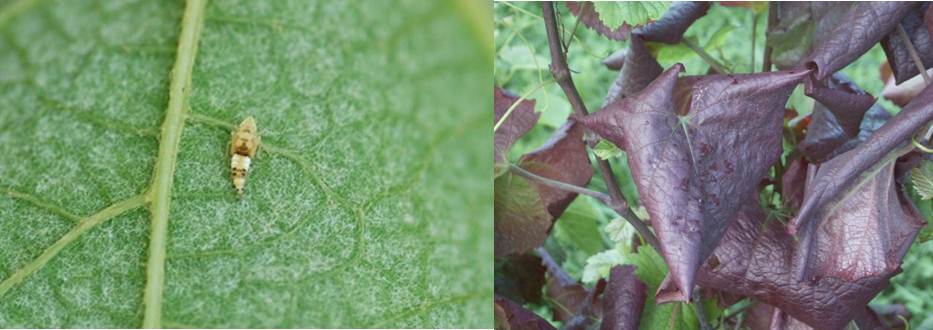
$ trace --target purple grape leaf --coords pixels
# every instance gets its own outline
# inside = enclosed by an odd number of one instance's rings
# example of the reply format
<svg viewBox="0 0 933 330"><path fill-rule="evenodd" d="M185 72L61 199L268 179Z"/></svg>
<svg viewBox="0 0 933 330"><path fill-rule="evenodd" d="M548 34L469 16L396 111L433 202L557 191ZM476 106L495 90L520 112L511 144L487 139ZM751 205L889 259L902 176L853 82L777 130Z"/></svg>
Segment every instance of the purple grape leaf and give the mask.
<svg viewBox="0 0 933 330"><path fill-rule="evenodd" d="M592 2L585 1L583 2L567 2L566 5L573 15L578 16L583 24L598 33L611 39L623 41L628 39L630 34L639 35L646 41L654 41L672 44L680 42L685 32L693 22L705 15L710 6L709 2L676 2L656 21L637 27L633 30L631 25L626 23L614 28L610 27L603 23Z"/></svg>
<svg viewBox="0 0 933 330"><path fill-rule="evenodd" d="M892 2L859 2L851 6L841 20L826 31L828 37L825 41L813 43L813 48L808 57L803 61L808 68L813 69L816 80L823 80L830 76L858 58L891 32L906 14L917 7L920 3L912 2L890 1ZM845 3L836 3L840 6L850 6ZM816 35L815 40L824 39ZM819 22L823 24L828 22Z"/></svg>
<svg viewBox="0 0 933 330"><path fill-rule="evenodd" d="M911 10L901 19L900 23L918 54L925 68L933 67L933 45L931 42L930 33L924 21L924 13L932 9L929 2L924 2L915 10ZM920 73L908 51L907 46L896 29L881 40L881 44L884 50L893 72L896 84L900 84Z"/></svg>
<svg viewBox="0 0 933 330"><path fill-rule="evenodd" d="M597 113L580 119L583 124L601 136L628 152L633 177L661 244L662 253L669 267L675 290L657 292L659 302L688 300L692 292L695 274L700 264L714 249L739 208L752 193L781 153L784 106L794 87L809 73L805 71L774 72L742 75L714 75L676 79L684 67L678 64L666 71L640 93L609 105Z"/></svg>
<svg viewBox="0 0 933 330"><path fill-rule="evenodd" d="M824 329L841 329L854 317L864 312L867 303L888 285L888 280L899 272L901 260L924 222L905 194L899 190L893 178L893 164L889 164L866 184L844 201L845 206L828 215L812 233L813 240L810 246L798 245L794 237L787 233L780 222L766 220L766 216L757 203L747 203L739 213L710 259L699 272L697 280L700 286L746 295L776 307L796 319L816 328ZM810 274L801 281L792 269L808 256L812 261ZM812 183L808 182L807 193L812 193Z"/></svg>
<svg viewBox="0 0 933 330"><path fill-rule="evenodd" d="M806 137L798 146L802 154L806 156L810 162L817 163L823 162L854 147L857 143L855 139L859 136L861 123L865 113L875 102L875 98L862 90L841 73L836 73L832 78L827 80L827 87L808 79L805 94L817 101L811 115L812 120L808 127Z"/></svg>
<svg viewBox="0 0 933 330"><path fill-rule="evenodd" d="M555 328L548 322L536 314L526 309L517 303L506 298L497 295L495 298L495 319L496 329L507 330L554 330Z"/></svg>
<svg viewBox="0 0 933 330"><path fill-rule="evenodd" d="M620 330L637 329L640 321L646 298L646 285L635 275L635 266L629 265L620 265L612 268L606 290L603 295L603 317L601 330Z"/></svg>
<svg viewBox="0 0 933 330"><path fill-rule="evenodd" d="M788 229L793 234L807 222L821 219L823 213L830 213L838 207L839 203L852 190L872 178L877 171L894 161L909 149L902 148L921 127L933 119L933 84L931 84L908 104L904 107L902 111L890 119L862 143L853 149L834 158L823 164L816 173L812 188L812 193L809 193L802 204L797 216L793 219Z"/></svg>
<svg viewBox="0 0 933 330"><path fill-rule="evenodd" d="M532 128L538 120L539 116L534 110L535 104L534 100L525 99L517 106L513 110L499 128L494 132L494 159L497 167L501 167L508 163L508 151L515 142ZM498 87L494 87L494 112L495 122L498 123L512 105L519 100L519 97L509 92Z"/></svg>
<svg viewBox="0 0 933 330"><path fill-rule="evenodd" d="M589 182L593 175L593 169L588 156L583 138L584 134L584 127L572 121L568 121L554 133L548 141L539 148L521 157L519 161L520 166L537 175L577 186L586 186ZM559 217L578 194L535 183L539 191L542 200L551 216L555 219Z"/></svg>
<svg viewBox="0 0 933 330"><path fill-rule="evenodd" d="M610 87L604 102L605 105L611 104L619 99L632 96L639 92L647 86L665 70L661 66L649 52L641 38L636 37L631 40L630 45L624 58L624 65L621 66L621 70L616 79Z"/></svg>
<svg viewBox="0 0 933 330"><path fill-rule="evenodd" d="M495 294L509 298L509 299L522 304L527 303L540 303L542 296L542 289L545 283L545 276L546 268L542 263L542 259L536 256L529 254L522 254L507 257L496 260L496 264L494 277L495 285Z"/></svg>

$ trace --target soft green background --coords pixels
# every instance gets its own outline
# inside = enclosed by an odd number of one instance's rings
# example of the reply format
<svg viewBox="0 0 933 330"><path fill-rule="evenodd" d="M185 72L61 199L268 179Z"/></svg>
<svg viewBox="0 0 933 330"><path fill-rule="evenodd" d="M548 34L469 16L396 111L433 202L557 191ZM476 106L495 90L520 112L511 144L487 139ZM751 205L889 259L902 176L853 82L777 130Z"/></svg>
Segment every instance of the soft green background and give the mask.
<svg viewBox="0 0 933 330"><path fill-rule="evenodd" d="M494 6L495 84L513 92L536 100L536 111L540 112L541 118L536 126L513 146L510 152L511 160L540 146L569 116L571 108L559 86L554 84L548 68L550 57L540 4L527 2L496 2ZM600 276L607 276L611 265L622 263L644 264L644 259L623 256L612 236L621 231L633 231L611 209L588 197L578 197L557 223L545 246L570 274L589 284L595 283ZM744 73L761 70L768 10L757 12L744 8L723 6L714 2L706 15L695 22L686 32L685 37L696 39L698 45L732 72ZM615 51L627 48L628 43L608 39L580 24L573 40L564 40L570 44L567 58L574 82L589 110L594 113L602 106L604 98L618 72L608 70L601 62ZM913 314L912 324L924 329L933 329L933 243L914 243L904 260L902 273L893 278L892 285L875 299L875 303L904 303ZM886 59L880 44L841 71L870 94L880 96L884 86L879 69ZM665 69L678 62L684 64L688 75L705 74L710 66L684 44L662 46L658 44L657 59ZM614 157L609 160L620 181L620 186L627 197L638 197L624 157ZM788 105L803 115L812 111L813 101L804 95L801 84L790 98ZM563 4L555 4L565 39L573 32L576 19ZM591 188L606 192L601 176L595 175L590 184ZM889 101L880 98L880 102L890 113L901 110ZM541 306L527 306L547 318L551 311ZM930 200L918 205L929 218ZM920 237L929 237L933 226L926 226ZM756 60L752 66L753 41ZM643 321L642 326L651 327L650 321ZM637 198L629 198L631 203L638 205ZM707 307L708 313L717 311Z"/></svg>
<svg viewBox="0 0 933 330"><path fill-rule="evenodd" d="M483 37L491 9L467 1L209 1L193 75L189 112L218 120L188 120L184 126L172 194L162 325L169 327L492 327L492 262L491 111L489 38ZM83 217L149 189L151 179L184 4L179 1L27 1L0 2L0 189L26 193ZM136 327L141 325L150 214L145 206L116 217L83 235L45 266L0 298L0 327ZM0 198L0 281L26 264L73 227L74 223L44 207L4 194ZM248 115L255 115L264 142L287 153L261 153L253 163L244 200L238 202L229 183L228 126Z"/></svg>

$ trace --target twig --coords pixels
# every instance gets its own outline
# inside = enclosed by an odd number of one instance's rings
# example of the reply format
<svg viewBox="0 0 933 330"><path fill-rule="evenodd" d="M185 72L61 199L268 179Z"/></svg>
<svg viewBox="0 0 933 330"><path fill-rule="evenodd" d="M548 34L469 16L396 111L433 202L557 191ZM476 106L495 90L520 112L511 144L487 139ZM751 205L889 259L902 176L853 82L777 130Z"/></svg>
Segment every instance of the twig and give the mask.
<svg viewBox="0 0 933 330"><path fill-rule="evenodd" d="M509 170L518 175L545 185L562 190L587 195L597 199L608 205L612 204L610 197L607 194L571 184L555 180L540 176L516 165L510 164Z"/></svg>
<svg viewBox="0 0 933 330"><path fill-rule="evenodd" d="M575 38L575 35L578 29L580 23L583 16L582 14L589 2L582 2L580 6L580 11L581 15L577 15L577 17L569 39L564 46L564 51L569 53L569 48Z"/></svg>
<svg viewBox="0 0 933 330"><path fill-rule="evenodd" d="M713 329L710 325L705 313L699 291L698 289L693 291L693 297L695 310L698 321L699 321L701 330L711 330Z"/></svg>
<svg viewBox="0 0 933 330"><path fill-rule="evenodd" d="M553 76L567 97L575 113L579 116L584 116L588 114L586 107L574 84L566 62L565 54L561 49L560 37L558 33L554 7L552 2L542 2L542 12L546 27L548 42L552 60L550 67ZM597 157L598 166L607 187L611 202L609 206L633 226L645 240L649 244L657 251L661 251L659 242L655 236L647 227L629 208L618 185L617 181L608 161Z"/></svg>
<svg viewBox="0 0 933 330"><path fill-rule="evenodd" d="M757 27L759 18L759 14L752 11L753 15L753 19L751 33L751 59L749 68L749 72L752 73L754 72L755 65L755 59L756 51L755 53L756 43Z"/></svg>
<svg viewBox="0 0 933 330"><path fill-rule="evenodd" d="M777 7L780 3L769 2L769 7L768 22L767 26L765 30L765 51L763 57L762 72L767 72L771 71L772 64L771 57L773 49L769 44L769 39L767 33L773 25L774 26L777 22Z"/></svg>
<svg viewBox="0 0 933 330"><path fill-rule="evenodd" d="M897 24L897 30L900 37L907 48L909 54L924 80L925 84L930 84L930 78L912 42L906 32L903 28L901 24Z"/></svg>
<svg viewBox="0 0 933 330"><path fill-rule="evenodd" d="M542 246L535 249L538 253L542 260L543 264L547 269L557 280L562 286L567 285L572 285L577 283L553 258L545 248Z"/></svg>
<svg viewBox="0 0 933 330"><path fill-rule="evenodd" d="M703 48L696 44L688 38L683 38L682 43L699 55L703 61L707 63L711 68L719 74L726 74L731 73L730 71L725 69L719 62L706 52Z"/></svg>

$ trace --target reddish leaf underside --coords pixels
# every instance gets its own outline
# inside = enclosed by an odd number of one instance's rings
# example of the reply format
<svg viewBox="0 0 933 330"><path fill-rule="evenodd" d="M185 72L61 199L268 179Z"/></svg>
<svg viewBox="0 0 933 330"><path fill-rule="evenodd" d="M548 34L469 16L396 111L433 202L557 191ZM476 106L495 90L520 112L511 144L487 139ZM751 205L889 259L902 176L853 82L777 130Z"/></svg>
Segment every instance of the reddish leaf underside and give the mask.
<svg viewBox="0 0 933 330"><path fill-rule="evenodd" d="M646 285L635 275L635 267L631 265L620 265L612 268L608 284L603 297L603 317L601 330L622 330L637 329L641 318L646 298Z"/></svg>
<svg viewBox="0 0 933 330"><path fill-rule="evenodd" d="M674 286L659 290L657 300L661 302L688 300L693 288L695 274L700 264L713 251L738 209L752 193L781 152L781 133L785 103L793 89L809 72L795 71L739 75L715 75L677 79L684 66L678 64L665 72L640 93L609 105L598 113L582 118L581 122L596 133L627 151L634 180L661 244L663 255L670 269L669 280Z"/></svg>

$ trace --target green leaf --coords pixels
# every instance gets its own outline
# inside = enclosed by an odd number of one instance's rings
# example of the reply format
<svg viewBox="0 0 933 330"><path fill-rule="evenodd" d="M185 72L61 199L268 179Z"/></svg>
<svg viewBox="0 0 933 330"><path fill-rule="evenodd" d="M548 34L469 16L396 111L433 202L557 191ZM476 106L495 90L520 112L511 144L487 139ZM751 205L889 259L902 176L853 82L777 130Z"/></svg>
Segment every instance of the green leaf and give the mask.
<svg viewBox="0 0 933 330"><path fill-rule="evenodd" d="M199 15L197 1L111 1L21 0L0 5L0 227L0 328L128 328L146 324L166 327L487 328L494 326L488 303L492 300L492 193L489 182L492 113L476 108L476 100L491 100L489 36L481 33L490 19L489 6L462 2L406 2L210 1ZM256 118L264 145L252 164L243 200L237 199L230 183L228 144L232 126L249 114Z"/></svg>
<svg viewBox="0 0 933 330"><path fill-rule="evenodd" d="M595 210L591 204L589 197L582 196L578 196L564 212L554 225L554 232L555 238L562 242L568 243L577 249L589 255L594 255L605 248L598 227L598 223L602 221L602 215Z"/></svg>
<svg viewBox="0 0 933 330"><path fill-rule="evenodd" d="M933 199L933 162L928 160L923 162L920 166L912 170L911 178L916 191L922 198L922 200L926 200Z"/></svg>
<svg viewBox="0 0 933 330"><path fill-rule="evenodd" d="M613 144L605 140L601 140L597 144L593 150L597 157L604 159L608 159L616 157L623 156L623 151Z"/></svg>
<svg viewBox="0 0 933 330"><path fill-rule="evenodd" d="M624 264L625 260L622 252L618 248L614 248L596 254L588 258L584 267L581 280L583 283L592 284L604 278L608 278L610 271L613 266Z"/></svg>
<svg viewBox="0 0 933 330"><path fill-rule="evenodd" d="M594 8L603 24L612 29L616 29L626 23L632 26L643 25L651 21L659 19L667 10L671 6L671 2L667 1L642 1L620 2L608 2L598 1L593 3Z"/></svg>
<svg viewBox="0 0 933 330"><path fill-rule="evenodd" d="M639 329L699 329L699 323L696 319L695 305L684 303L670 303L657 305L653 294L649 294L646 300ZM647 292L651 293L655 292L667 273L667 268L662 257L653 249L644 245L634 253L625 253L623 257L629 263L637 266L636 274L648 287ZM721 315L721 311L712 300L703 300L704 310L708 320L714 319Z"/></svg>

